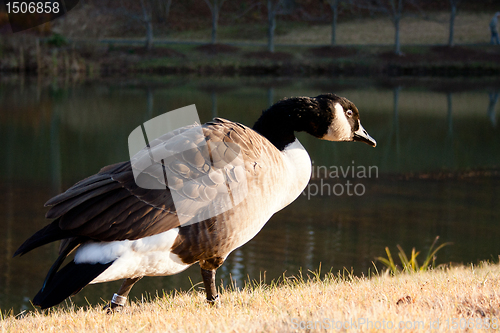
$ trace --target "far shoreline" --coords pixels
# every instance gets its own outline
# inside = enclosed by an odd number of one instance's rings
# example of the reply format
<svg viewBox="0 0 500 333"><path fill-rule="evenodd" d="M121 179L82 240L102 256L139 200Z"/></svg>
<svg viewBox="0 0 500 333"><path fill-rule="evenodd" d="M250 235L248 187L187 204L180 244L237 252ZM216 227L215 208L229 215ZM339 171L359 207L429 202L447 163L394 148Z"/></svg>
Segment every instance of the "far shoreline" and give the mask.
<svg viewBox="0 0 500 333"><path fill-rule="evenodd" d="M476 45L456 45L452 47L444 45L402 45L402 55L396 55L391 45L324 46L304 45L278 45L275 52L269 52L261 46L255 45L236 46L227 44L177 43L167 44L158 42L150 51L136 44L141 40L74 41L42 39L34 37L4 46L0 63L0 74L16 73L54 77L77 73L92 77L129 76L144 74L161 76L174 75L219 76L225 77L240 76L265 76L284 77L288 76L309 77L335 77L339 76L360 77L492 77L500 75L500 47L486 44Z"/></svg>

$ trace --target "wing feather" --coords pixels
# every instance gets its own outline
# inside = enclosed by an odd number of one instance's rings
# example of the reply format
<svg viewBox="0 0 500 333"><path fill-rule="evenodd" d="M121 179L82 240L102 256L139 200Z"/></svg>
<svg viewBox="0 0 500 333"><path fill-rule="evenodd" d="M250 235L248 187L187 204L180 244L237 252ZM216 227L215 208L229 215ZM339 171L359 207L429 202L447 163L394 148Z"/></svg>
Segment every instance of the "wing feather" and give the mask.
<svg viewBox="0 0 500 333"><path fill-rule="evenodd" d="M86 235L93 238L98 238L99 233L98 231L101 227L106 226L107 222L109 224L117 221L118 216L123 212L128 211L131 206L135 204L139 203L139 200L133 196L129 196L116 203L100 214L89 220L84 224L78 228L75 229L75 232L79 234Z"/></svg>
<svg viewBox="0 0 500 333"><path fill-rule="evenodd" d="M73 187L69 190L54 197L45 203L45 206L53 206L61 203L65 201L81 195L90 191L111 183L114 181L108 177L95 177L98 178L102 178L86 186ZM50 217L46 216L49 218L56 218L54 217ZM54 212L50 214L56 214ZM48 211L51 212L51 210Z"/></svg>
<svg viewBox="0 0 500 333"><path fill-rule="evenodd" d="M65 192L49 200L46 205L52 206L47 213L47 218L59 218L59 227L73 236L81 236L103 241L130 239L136 239L164 232L181 225L173 198L174 194L187 200L185 206L194 211L187 214L211 217L204 205L214 199L217 193L228 190L227 181L233 192L236 185L245 179L245 169L234 163L246 164L259 158L260 148L251 143L261 136L248 127L222 119L218 118L202 126L202 135L195 134L193 125L177 130L152 141L150 148L157 152L166 151L171 153L175 147L172 142L180 142L193 149L172 155L146 170L141 176L162 182L163 170L169 170L171 177L165 189L150 189L139 187L134 176L134 164L128 161L104 167L98 173L79 182ZM143 152L139 157L145 166L150 155Z"/></svg>
<svg viewBox="0 0 500 333"><path fill-rule="evenodd" d="M66 192L54 198L58 199L53 201L56 202L49 210L46 214L46 218L54 219L60 217L68 212L74 208L79 206L89 201L88 200L107 193L120 188L121 186L115 182L107 182L107 184L100 186L96 186L94 185L103 183L101 182L91 184L92 189L81 188L77 190L66 191ZM79 192L82 194L75 193L74 195L73 192Z"/></svg>
<svg viewBox="0 0 500 333"><path fill-rule="evenodd" d="M129 196L130 192L122 188L118 188L96 196L78 205L70 210L62 216L59 225L64 230L68 230L75 229L83 225L93 218L106 210L119 201Z"/></svg>

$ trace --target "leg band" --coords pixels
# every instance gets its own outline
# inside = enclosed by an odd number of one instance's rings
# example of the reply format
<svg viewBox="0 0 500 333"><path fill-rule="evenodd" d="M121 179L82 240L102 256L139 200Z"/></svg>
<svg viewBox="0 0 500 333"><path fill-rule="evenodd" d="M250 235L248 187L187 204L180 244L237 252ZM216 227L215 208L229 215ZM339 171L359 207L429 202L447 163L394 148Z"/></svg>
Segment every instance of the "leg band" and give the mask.
<svg viewBox="0 0 500 333"><path fill-rule="evenodd" d="M111 302L117 305L121 306L125 306L127 298L128 297L121 296L115 293L112 298Z"/></svg>

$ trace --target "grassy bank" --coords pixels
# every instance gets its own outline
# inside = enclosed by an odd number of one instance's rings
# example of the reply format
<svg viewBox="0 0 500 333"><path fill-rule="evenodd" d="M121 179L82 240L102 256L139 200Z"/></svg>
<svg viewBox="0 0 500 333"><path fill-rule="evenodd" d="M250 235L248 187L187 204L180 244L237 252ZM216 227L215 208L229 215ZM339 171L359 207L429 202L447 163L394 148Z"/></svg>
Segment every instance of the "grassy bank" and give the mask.
<svg viewBox="0 0 500 333"><path fill-rule="evenodd" d="M0 64L0 72L39 74L45 76L61 76L77 74L87 77L126 76L141 74L156 75L185 74L203 76L258 76L262 75L285 76L337 76L341 75L356 76L424 76L433 77L464 76L496 76L500 74L500 47L487 45L479 46L457 46L453 47L416 45L402 47L403 56L394 55L391 46L341 46L337 47L281 46L276 48L276 52L270 53L261 47L251 46L234 46L225 44L207 45L159 45L147 53L142 47L117 43L77 42L60 47L55 47L32 40L15 46L4 47Z"/></svg>
<svg viewBox="0 0 500 333"><path fill-rule="evenodd" d="M311 24L303 22L279 22L276 37L276 53L266 52L266 25L240 24L219 27L219 44L207 45L210 35L210 29L164 32L156 31L154 50L146 51L142 48L143 38L139 31L131 35L117 37L115 30L109 30L104 24L102 33L96 34L78 30L64 20L54 29L61 33L42 40L30 35L16 34L0 38L0 72L16 72L57 76L75 73L86 76L132 75L143 73L158 75L173 74L183 74L229 76L239 75L248 76L270 75L279 76L335 76L339 75L360 76L382 75L397 76L496 76L500 74L500 46L489 45L489 32L488 27L491 13L476 13L460 12L455 22L455 47L444 46L447 41L448 27L448 14L443 12L430 13L424 18L418 16L407 17L401 21L401 39L403 56L396 56L393 51L394 31L390 20L386 17L358 18L339 22L337 33L338 46L330 47L330 24ZM77 11L71 15L79 15Z"/></svg>
<svg viewBox="0 0 500 333"><path fill-rule="evenodd" d="M314 274L308 279L287 278L284 282L269 285L255 284L242 290L223 289L221 293L221 303L219 308L213 308L206 305L202 292L177 293L145 300L136 300L122 312L110 315L104 313L99 306L93 308L79 309L62 307L44 314L37 312L25 313L16 317L3 311L0 326L1 332L47 332L62 331L80 332L84 331L107 332L129 331L134 332L178 331L197 332L279 332L299 330L319 331L358 327L358 331L373 331L378 328L389 328L402 325L402 331L412 332L419 330L444 332L462 330L468 327L477 331L491 331L500 327L500 266L496 264L483 264L476 266L446 268L411 274L402 274L392 277L386 274L381 274L368 278L343 274L319 276Z"/></svg>
<svg viewBox="0 0 500 333"><path fill-rule="evenodd" d="M341 15L337 28L336 38L338 45L392 45L394 41L394 26L388 16L381 15L368 17L354 17L346 18ZM448 42L449 32L449 12L428 12L423 16L415 14L402 18L400 25L401 43L406 45L439 44L444 44ZM289 22L278 19L276 31L276 42L281 44L324 45L331 44L331 25L327 22ZM455 22L454 41L458 44L486 44L490 42L489 24L494 12L466 12L459 9ZM267 27L263 24L233 24L219 27L219 41L223 43L239 41L267 43ZM187 40L206 41L210 40L211 35L210 24L207 24L205 29L183 31L181 32L172 31L167 34L169 40L183 41Z"/></svg>

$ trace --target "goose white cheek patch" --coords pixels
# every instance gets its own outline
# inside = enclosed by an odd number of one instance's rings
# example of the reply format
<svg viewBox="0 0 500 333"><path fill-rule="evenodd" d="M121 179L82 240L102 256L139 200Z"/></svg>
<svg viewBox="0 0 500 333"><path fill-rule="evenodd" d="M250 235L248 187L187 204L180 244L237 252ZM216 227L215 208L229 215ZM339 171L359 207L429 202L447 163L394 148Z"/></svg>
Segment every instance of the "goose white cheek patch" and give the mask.
<svg viewBox="0 0 500 333"><path fill-rule="evenodd" d="M146 189L166 191L165 196L171 196L180 225L188 225L211 218L231 209L244 200L248 193L247 181L243 157L240 147L236 143L216 137L207 142L195 105L190 105L158 116L146 122L132 131L128 138L132 169L137 186Z"/></svg>
<svg viewBox="0 0 500 333"><path fill-rule="evenodd" d="M323 140L334 141L347 141L351 140L353 135L352 132L352 128L345 114L343 107L337 102L334 108L334 118L333 123L329 126L327 134L322 138Z"/></svg>

